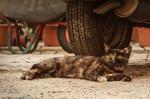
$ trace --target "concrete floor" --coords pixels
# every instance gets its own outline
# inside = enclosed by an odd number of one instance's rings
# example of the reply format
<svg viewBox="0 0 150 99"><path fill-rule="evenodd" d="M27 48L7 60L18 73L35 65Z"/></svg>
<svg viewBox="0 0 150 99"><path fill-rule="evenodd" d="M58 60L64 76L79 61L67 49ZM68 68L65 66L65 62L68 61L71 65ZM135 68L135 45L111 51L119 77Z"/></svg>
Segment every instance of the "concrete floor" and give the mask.
<svg viewBox="0 0 150 99"><path fill-rule="evenodd" d="M5 48L0 48L0 99L42 99L95 99L150 99L150 48L140 48L138 44L132 44L133 49L131 57L129 62L129 66L126 68L125 72L133 78L133 81L128 83L126 82L108 82L100 83L89 81L77 79L72 79L54 78L38 79L30 81L23 81L19 79L21 72L28 70L32 64L36 63L43 60L47 58L56 57L62 57L66 55L70 55L65 52L60 48L59 47L55 48L39 47L38 50L31 54L20 55L16 55L10 54L10 52L4 49L7 49Z"/></svg>

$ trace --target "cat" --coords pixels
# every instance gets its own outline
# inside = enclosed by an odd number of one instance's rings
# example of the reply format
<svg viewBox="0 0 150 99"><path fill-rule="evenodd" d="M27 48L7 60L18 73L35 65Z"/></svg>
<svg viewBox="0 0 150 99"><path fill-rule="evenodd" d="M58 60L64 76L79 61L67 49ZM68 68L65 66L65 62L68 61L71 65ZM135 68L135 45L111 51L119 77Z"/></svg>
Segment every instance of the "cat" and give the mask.
<svg viewBox="0 0 150 99"><path fill-rule="evenodd" d="M39 63L33 65L30 69L30 70L25 72L21 77L22 80L31 80L37 78L55 77L66 78L71 78L84 79L92 81L96 81L100 82L107 81L131 81L131 78L123 74L124 68L127 66L128 62L131 52L132 49L131 46L128 47L121 50L119 49L112 49L107 52L107 54L101 57L91 56L75 56L59 57L51 58L43 61Z"/></svg>

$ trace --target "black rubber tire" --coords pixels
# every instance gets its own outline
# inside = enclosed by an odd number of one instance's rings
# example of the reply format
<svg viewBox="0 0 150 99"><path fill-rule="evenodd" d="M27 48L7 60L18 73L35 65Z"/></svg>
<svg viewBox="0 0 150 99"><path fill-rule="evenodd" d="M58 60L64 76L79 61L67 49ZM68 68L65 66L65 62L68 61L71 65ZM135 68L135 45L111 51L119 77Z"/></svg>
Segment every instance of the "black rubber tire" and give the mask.
<svg viewBox="0 0 150 99"><path fill-rule="evenodd" d="M85 55L102 56L104 53L104 41L103 36L99 29L100 28L99 21L99 15L94 14L92 11L97 5L97 2L91 2L85 1L87 2L81 1L76 1L72 2L68 2L67 5L67 13L66 17L68 25L69 36L71 43L73 47L73 51L75 55Z"/></svg>
<svg viewBox="0 0 150 99"><path fill-rule="evenodd" d="M131 39L133 28L133 27L132 23L128 22L126 19L122 19L116 16L114 13L111 12L107 14L102 17L101 18L100 27L101 33L104 33L104 37L107 44L111 46L111 48L117 48L122 49L128 46L129 46Z"/></svg>
<svg viewBox="0 0 150 99"><path fill-rule="evenodd" d="M105 38L105 42L112 48L117 48L122 49L128 46L129 46L131 39L133 27L133 25L125 19L122 19L116 16L113 12L109 12L109 13L103 16L97 15L92 12L93 8L95 8L97 2L86 2L77 1L73 2L69 2L68 4L67 11L67 21L69 29L71 44L72 44L75 55L89 55L100 56L104 54L104 40Z"/></svg>
<svg viewBox="0 0 150 99"><path fill-rule="evenodd" d="M67 27L65 26L60 25L58 28L57 33L57 38L59 42L59 43L64 50L69 53L73 53L72 48L70 43L67 39L66 37L67 33L66 35Z"/></svg>

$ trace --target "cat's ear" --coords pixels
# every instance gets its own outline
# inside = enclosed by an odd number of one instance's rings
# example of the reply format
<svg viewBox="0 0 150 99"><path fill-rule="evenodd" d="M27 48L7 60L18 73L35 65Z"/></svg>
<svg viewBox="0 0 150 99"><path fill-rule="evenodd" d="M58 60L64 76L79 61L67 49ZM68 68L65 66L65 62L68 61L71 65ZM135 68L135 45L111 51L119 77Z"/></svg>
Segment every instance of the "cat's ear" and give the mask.
<svg viewBox="0 0 150 99"><path fill-rule="evenodd" d="M122 51L127 54L130 55L132 51L132 47L130 46L127 47L122 50Z"/></svg>

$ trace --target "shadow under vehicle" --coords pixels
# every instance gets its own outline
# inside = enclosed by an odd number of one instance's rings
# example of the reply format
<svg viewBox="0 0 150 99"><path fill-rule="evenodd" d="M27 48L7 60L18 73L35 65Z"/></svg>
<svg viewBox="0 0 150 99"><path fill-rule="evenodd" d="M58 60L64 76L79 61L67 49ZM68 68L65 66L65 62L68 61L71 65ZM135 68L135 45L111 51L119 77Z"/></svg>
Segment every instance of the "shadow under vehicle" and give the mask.
<svg viewBox="0 0 150 99"><path fill-rule="evenodd" d="M66 10L66 19L68 27L70 41L72 49L75 55L89 55L100 56L104 54L105 53L104 48L104 43L108 44L111 48L119 48L121 49L129 45L130 41L131 41L132 31L134 26L138 26L149 27L150 25L150 12L147 10L150 10L150 1L148 0L1 0L0 3L0 12L3 16L14 19L23 20L30 22L39 23L45 23L53 21L56 19L60 18L64 13Z"/></svg>

